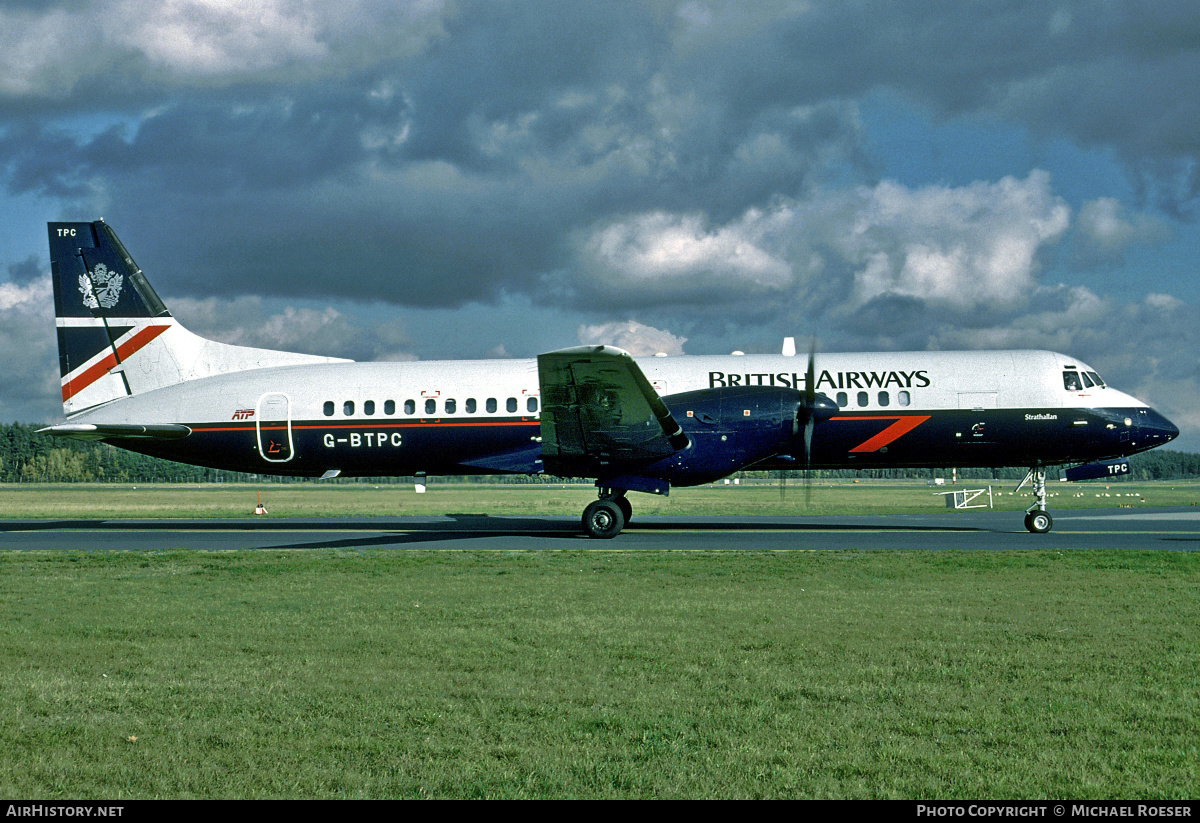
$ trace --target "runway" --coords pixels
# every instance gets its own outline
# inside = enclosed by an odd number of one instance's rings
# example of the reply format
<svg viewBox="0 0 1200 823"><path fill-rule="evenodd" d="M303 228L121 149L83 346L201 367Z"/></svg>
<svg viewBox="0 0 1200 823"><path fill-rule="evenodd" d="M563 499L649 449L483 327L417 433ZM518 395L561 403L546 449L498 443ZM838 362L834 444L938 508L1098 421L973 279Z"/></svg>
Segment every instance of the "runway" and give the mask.
<svg viewBox="0 0 1200 823"><path fill-rule="evenodd" d="M289 550L293 549L526 551L535 550L708 551L743 550L774 551L817 550L1157 550L1190 551L1200 549L1200 510L1192 507L1056 511L1053 532L1037 536L1024 531L1021 512L953 512L925 515L845 517L636 517L615 540L594 540L582 535L578 518L465 516L335 519L142 520L83 521L0 521L0 550L44 551Z"/></svg>

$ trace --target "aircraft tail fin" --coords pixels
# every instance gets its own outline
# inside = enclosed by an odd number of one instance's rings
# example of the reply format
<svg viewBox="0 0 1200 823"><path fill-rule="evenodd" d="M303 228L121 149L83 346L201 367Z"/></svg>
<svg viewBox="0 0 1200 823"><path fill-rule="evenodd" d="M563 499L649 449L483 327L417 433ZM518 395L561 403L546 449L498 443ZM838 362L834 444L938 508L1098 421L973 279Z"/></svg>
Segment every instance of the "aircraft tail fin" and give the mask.
<svg viewBox="0 0 1200 823"><path fill-rule="evenodd" d="M92 223L48 223L49 244L55 279L56 316L61 317L91 318L112 317L134 317L151 318L171 315L113 231L103 220Z"/></svg>
<svg viewBox="0 0 1200 823"><path fill-rule="evenodd" d="M207 340L187 331L175 320L113 230L103 221L89 222L51 222L48 227L64 411L68 416L112 400L214 374L264 367L339 360L330 358L229 345Z"/></svg>

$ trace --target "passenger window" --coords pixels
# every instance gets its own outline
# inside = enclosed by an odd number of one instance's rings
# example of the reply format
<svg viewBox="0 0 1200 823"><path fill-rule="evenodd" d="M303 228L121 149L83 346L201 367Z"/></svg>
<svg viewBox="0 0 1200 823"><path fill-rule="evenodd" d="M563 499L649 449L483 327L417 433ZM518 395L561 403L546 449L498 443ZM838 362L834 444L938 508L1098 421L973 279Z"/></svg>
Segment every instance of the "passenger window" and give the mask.
<svg viewBox="0 0 1200 823"><path fill-rule="evenodd" d="M326 401L323 406L323 412L325 416L333 416L335 411L335 405L333 401Z"/></svg>
<svg viewBox="0 0 1200 823"><path fill-rule="evenodd" d="M889 393L885 391L878 392L878 401L879 405L885 407L890 404L890 400Z"/></svg>
<svg viewBox="0 0 1200 823"><path fill-rule="evenodd" d="M495 413L497 410L497 400L494 398L487 398L485 406L487 413Z"/></svg>
<svg viewBox="0 0 1200 823"><path fill-rule="evenodd" d="M846 392L838 392L836 396L836 402L839 408L844 408L848 406L848 396Z"/></svg>
<svg viewBox="0 0 1200 823"><path fill-rule="evenodd" d="M1081 386L1078 372L1072 371L1064 371L1063 374L1064 386L1067 391L1081 391Z"/></svg>
<svg viewBox="0 0 1200 823"><path fill-rule="evenodd" d="M404 413L407 415L411 415L415 414L415 400L409 399L404 402Z"/></svg>
<svg viewBox="0 0 1200 823"><path fill-rule="evenodd" d="M898 394L898 402L900 406L904 406L906 407L910 405L910 393L907 391L899 391Z"/></svg>
<svg viewBox="0 0 1200 823"><path fill-rule="evenodd" d="M477 409L477 404L475 398L468 398L465 403L465 409L466 413L471 414L476 413Z"/></svg>
<svg viewBox="0 0 1200 823"><path fill-rule="evenodd" d="M386 400L384 406L384 413L389 416L395 414L395 402L392 400Z"/></svg>
<svg viewBox="0 0 1200 823"><path fill-rule="evenodd" d="M538 408L538 399L535 397L529 397L527 400L527 410L530 412L537 412Z"/></svg>
<svg viewBox="0 0 1200 823"><path fill-rule="evenodd" d="M506 408L507 412L512 413L516 413L518 406L516 398L511 397L506 400Z"/></svg>
<svg viewBox="0 0 1200 823"><path fill-rule="evenodd" d="M868 392L862 391L857 393L857 398L858 406L863 407L867 406L869 402L869 397Z"/></svg>
<svg viewBox="0 0 1200 823"><path fill-rule="evenodd" d="M434 414L436 411L436 401L432 398L427 398L424 405L425 414L430 415Z"/></svg>
<svg viewBox="0 0 1200 823"><path fill-rule="evenodd" d="M457 405L455 399L447 399L445 402L445 414L455 414Z"/></svg>
<svg viewBox="0 0 1200 823"><path fill-rule="evenodd" d="M353 401L345 401L343 407L343 412L345 416L353 416L355 408L355 405Z"/></svg>
<svg viewBox="0 0 1200 823"><path fill-rule="evenodd" d="M375 401L369 400L364 402L363 410L365 415L375 415Z"/></svg>

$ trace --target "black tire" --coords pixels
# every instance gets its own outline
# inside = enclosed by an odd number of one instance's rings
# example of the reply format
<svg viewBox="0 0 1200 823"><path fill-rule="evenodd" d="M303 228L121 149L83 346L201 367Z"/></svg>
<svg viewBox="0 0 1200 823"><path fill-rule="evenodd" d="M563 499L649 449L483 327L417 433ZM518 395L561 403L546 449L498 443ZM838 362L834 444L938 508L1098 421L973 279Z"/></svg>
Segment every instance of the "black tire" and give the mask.
<svg viewBox="0 0 1200 823"><path fill-rule="evenodd" d="M622 513L624 524L627 525L631 521L632 515L632 506L627 497L623 496L612 499L619 507Z"/></svg>
<svg viewBox="0 0 1200 823"><path fill-rule="evenodd" d="M609 539L615 537L624 527L625 519L620 507L615 501L602 499L594 502L585 509L582 518L582 525L585 532L591 537L603 539Z"/></svg>
<svg viewBox="0 0 1200 823"><path fill-rule="evenodd" d="M1026 514L1025 521L1025 526L1030 533L1041 534L1047 533L1052 529L1053 521L1049 513L1045 511L1034 511Z"/></svg>

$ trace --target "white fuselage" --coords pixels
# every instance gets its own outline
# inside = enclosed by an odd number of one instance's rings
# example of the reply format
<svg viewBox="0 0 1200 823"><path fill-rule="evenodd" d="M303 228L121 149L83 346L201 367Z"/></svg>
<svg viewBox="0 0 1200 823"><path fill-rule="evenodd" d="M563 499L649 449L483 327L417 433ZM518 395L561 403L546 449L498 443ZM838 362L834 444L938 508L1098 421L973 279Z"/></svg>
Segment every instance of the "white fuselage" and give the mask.
<svg viewBox="0 0 1200 823"><path fill-rule="evenodd" d="M536 359L369 363L340 362L260 368L199 378L113 401L70 419L70 424L183 425L192 434L173 442L118 440L119 445L169 459L241 471L312 476L335 473L347 476L543 472L538 365ZM721 423L723 434L704 449L732 451L715 463L674 475L676 484L694 484L737 467L794 468L801 453L804 465L815 468L1026 465L1083 462L1127 455L1166 442L1178 432L1142 402L1102 383L1086 365L1065 355L1043 351L824 354L814 357L815 390L838 405L837 413L817 425L810 447L780 441L779 451L739 463L740 410ZM637 357L636 364L685 430L691 431L693 406L747 387L759 392L803 395L807 358L779 355ZM701 426L692 433L702 441L711 429ZM1096 377L1071 387L1085 373Z"/></svg>
<svg viewBox="0 0 1200 823"><path fill-rule="evenodd" d="M438 418L537 416L539 389L536 359L502 360L389 362L366 363L348 362L253 369L199 379L125 398L72 417L72 422L136 423L211 423L238 420L237 413L256 409L265 395L285 395L292 420ZM1049 408L1145 407L1144 403L1111 387L1095 386L1069 392L1063 382L1064 368L1092 371L1077 359L1047 351L832 353L815 356L816 390L838 403L843 411L914 412L960 409L1042 409ZM806 358L777 355L726 355L634 358L660 396L723 386L776 386L804 389Z"/></svg>

